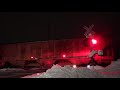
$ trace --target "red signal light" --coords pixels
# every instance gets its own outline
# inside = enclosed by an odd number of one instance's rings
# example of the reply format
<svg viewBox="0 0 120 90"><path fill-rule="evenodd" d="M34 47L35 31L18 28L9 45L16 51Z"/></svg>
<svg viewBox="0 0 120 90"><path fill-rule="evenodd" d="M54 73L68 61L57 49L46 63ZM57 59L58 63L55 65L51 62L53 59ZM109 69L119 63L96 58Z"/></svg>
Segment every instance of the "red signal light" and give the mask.
<svg viewBox="0 0 120 90"><path fill-rule="evenodd" d="M31 60L32 59L35 57L31 56Z"/></svg>
<svg viewBox="0 0 120 90"><path fill-rule="evenodd" d="M92 38L92 43L95 44L97 44L97 40L93 39Z"/></svg>
<svg viewBox="0 0 120 90"><path fill-rule="evenodd" d="M61 56L64 58L67 56L64 54Z"/></svg>

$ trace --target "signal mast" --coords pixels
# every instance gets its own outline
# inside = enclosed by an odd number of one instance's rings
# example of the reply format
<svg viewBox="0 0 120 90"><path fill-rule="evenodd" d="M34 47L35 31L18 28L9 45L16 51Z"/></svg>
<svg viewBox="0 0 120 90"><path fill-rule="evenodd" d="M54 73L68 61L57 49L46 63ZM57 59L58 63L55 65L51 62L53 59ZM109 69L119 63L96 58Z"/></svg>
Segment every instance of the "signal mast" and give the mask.
<svg viewBox="0 0 120 90"><path fill-rule="evenodd" d="M96 62L94 57L97 53L99 55L103 55L103 54L102 50L97 50L99 51L95 50L94 51L94 47L97 45L97 41L94 36L95 34L95 32L91 29L94 27L93 23L92 25L88 27L86 26L83 27L86 31L84 35L85 35L86 38L90 38L92 46L91 44L90 47L90 52L89 56L91 59L88 65L93 66L97 64L97 62Z"/></svg>

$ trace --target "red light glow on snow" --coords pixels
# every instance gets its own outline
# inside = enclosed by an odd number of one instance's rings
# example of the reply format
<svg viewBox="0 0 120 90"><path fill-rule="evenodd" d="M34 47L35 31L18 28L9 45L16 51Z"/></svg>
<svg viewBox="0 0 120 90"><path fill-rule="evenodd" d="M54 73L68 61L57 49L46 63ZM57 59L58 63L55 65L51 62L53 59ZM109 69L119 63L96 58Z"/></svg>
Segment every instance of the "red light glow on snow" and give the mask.
<svg viewBox="0 0 120 90"><path fill-rule="evenodd" d="M97 40L93 39L92 38L92 43L95 44L97 44Z"/></svg>
<svg viewBox="0 0 120 90"><path fill-rule="evenodd" d="M90 68L90 65L87 65L87 68Z"/></svg>
<svg viewBox="0 0 120 90"><path fill-rule="evenodd" d="M40 73L37 73L37 75L40 75Z"/></svg>
<svg viewBox="0 0 120 90"><path fill-rule="evenodd" d="M77 66L75 65L73 65L73 68L77 68Z"/></svg>

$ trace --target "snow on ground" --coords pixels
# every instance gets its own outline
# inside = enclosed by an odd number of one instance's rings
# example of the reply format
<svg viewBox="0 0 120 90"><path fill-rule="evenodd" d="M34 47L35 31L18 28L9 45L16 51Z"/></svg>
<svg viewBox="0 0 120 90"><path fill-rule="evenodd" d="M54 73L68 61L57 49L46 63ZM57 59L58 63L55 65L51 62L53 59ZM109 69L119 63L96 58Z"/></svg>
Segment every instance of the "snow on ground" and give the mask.
<svg viewBox="0 0 120 90"><path fill-rule="evenodd" d="M92 67L94 66L86 67L82 67L74 68L68 65L63 67L62 67L58 65L53 65L53 67L52 68L47 70L46 72L42 73L38 73L31 75L23 77L24 78L120 78L120 59L116 61L113 61L109 66L105 67L97 66L99 65ZM20 68L3 68L5 69L0 69L0 74L2 75L5 74L6 75L10 72L26 72L28 71ZM33 68L29 70L31 70L33 71L39 68ZM1 73L3 72L3 74Z"/></svg>
<svg viewBox="0 0 120 90"><path fill-rule="evenodd" d="M111 64L111 65L108 66L104 69L97 71L100 72L102 74L106 75L111 78L120 78L120 59L116 61L113 61Z"/></svg>
<svg viewBox="0 0 120 90"><path fill-rule="evenodd" d="M22 77L23 78L30 78L43 74L41 73L36 73L34 74Z"/></svg>
<svg viewBox="0 0 120 90"><path fill-rule="evenodd" d="M24 69L18 68L2 68L4 69L0 69L0 72L15 72L26 71Z"/></svg>
<svg viewBox="0 0 120 90"><path fill-rule="evenodd" d="M93 77L97 78L101 77L100 78L102 77L100 73L96 72L95 72L92 70L85 67L75 68L72 67L68 65L63 67L62 67L58 65L54 65L50 70L49 68L46 72L39 74L32 74L34 75L23 77L26 78L95 78ZM91 72L91 76L90 74Z"/></svg>
<svg viewBox="0 0 120 90"><path fill-rule="evenodd" d="M24 76L27 76L30 75L31 76L31 74L37 73L37 74L34 75L41 75L39 73L45 72L45 70L40 68L27 68L27 69L22 69L22 68L4 68L4 69L0 69L0 78L19 78ZM38 73L38 72L40 72ZM33 76L33 75L32 75Z"/></svg>
<svg viewBox="0 0 120 90"><path fill-rule="evenodd" d="M120 78L120 58L119 60L112 62L111 65L110 65L106 67L96 66L92 67L94 66L87 68L88 67L84 67L74 68L68 65L63 67L62 67L58 65L53 65L53 66L52 68L47 70L46 72L38 74L39 73L35 74L34 74L28 77L27 76L24 78Z"/></svg>
<svg viewBox="0 0 120 90"><path fill-rule="evenodd" d="M58 65L53 65L53 67L49 69L45 72L43 73L38 73L31 75L23 77L21 78L120 78L120 59L116 61L113 61L109 66L105 67L97 66L99 65L92 67L94 66L87 67L83 67L73 68L73 67L69 65L65 65L67 66L62 67ZM26 70L19 68L3 68L5 69L0 69L0 72L1 76L3 71L3 74L7 75L9 71L10 72L26 72ZM34 69L30 69L33 71L39 68L32 68Z"/></svg>

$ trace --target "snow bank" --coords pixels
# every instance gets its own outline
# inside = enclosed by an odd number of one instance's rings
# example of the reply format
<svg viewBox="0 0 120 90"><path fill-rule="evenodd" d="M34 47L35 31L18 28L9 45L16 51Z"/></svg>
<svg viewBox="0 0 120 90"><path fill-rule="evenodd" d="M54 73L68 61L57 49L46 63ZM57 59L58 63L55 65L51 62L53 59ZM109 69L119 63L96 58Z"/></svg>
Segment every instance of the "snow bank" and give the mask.
<svg viewBox="0 0 120 90"><path fill-rule="evenodd" d="M120 78L120 60L119 60L112 62L111 65L108 66L104 68L104 67L99 66L95 66L92 68L93 67L89 68L85 67L74 68L68 65L63 67L62 67L58 65L52 65L54 66L50 69L49 69L45 72L39 75L39 74L32 77L30 78Z"/></svg>
<svg viewBox="0 0 120 90"><path fill-rule="evenodd" d="M59 77L64 78L70 78L72 75L71 71L72 72L73 71L71 67L70 66L66 66L68 69L65 69L65 67L62 67L58 65L54 65L50 70L49 68L46 72L42 73L39 77L39 75L32 78L61 78ZM68 67L69 67L70 68L68 68Z"/></svg>
<svg viewBox="0 0 120 90"><path fill-rule="evenodd" d="M40 75L34 76L31 78L101 78L102 76L100 73L96 72L95 72L92 70L85 67L75 68L72 67L68 65L63 67L62 67L58 65L54 65L53 67Z"/></svg>
<svg viewBox="0 0 120 90"><path fill-rule="evenodd" d="M114 61L108 66L104 69L98 71L102 74L104 74L111 78L120 78L120 59L116 61Z"/></svg>

